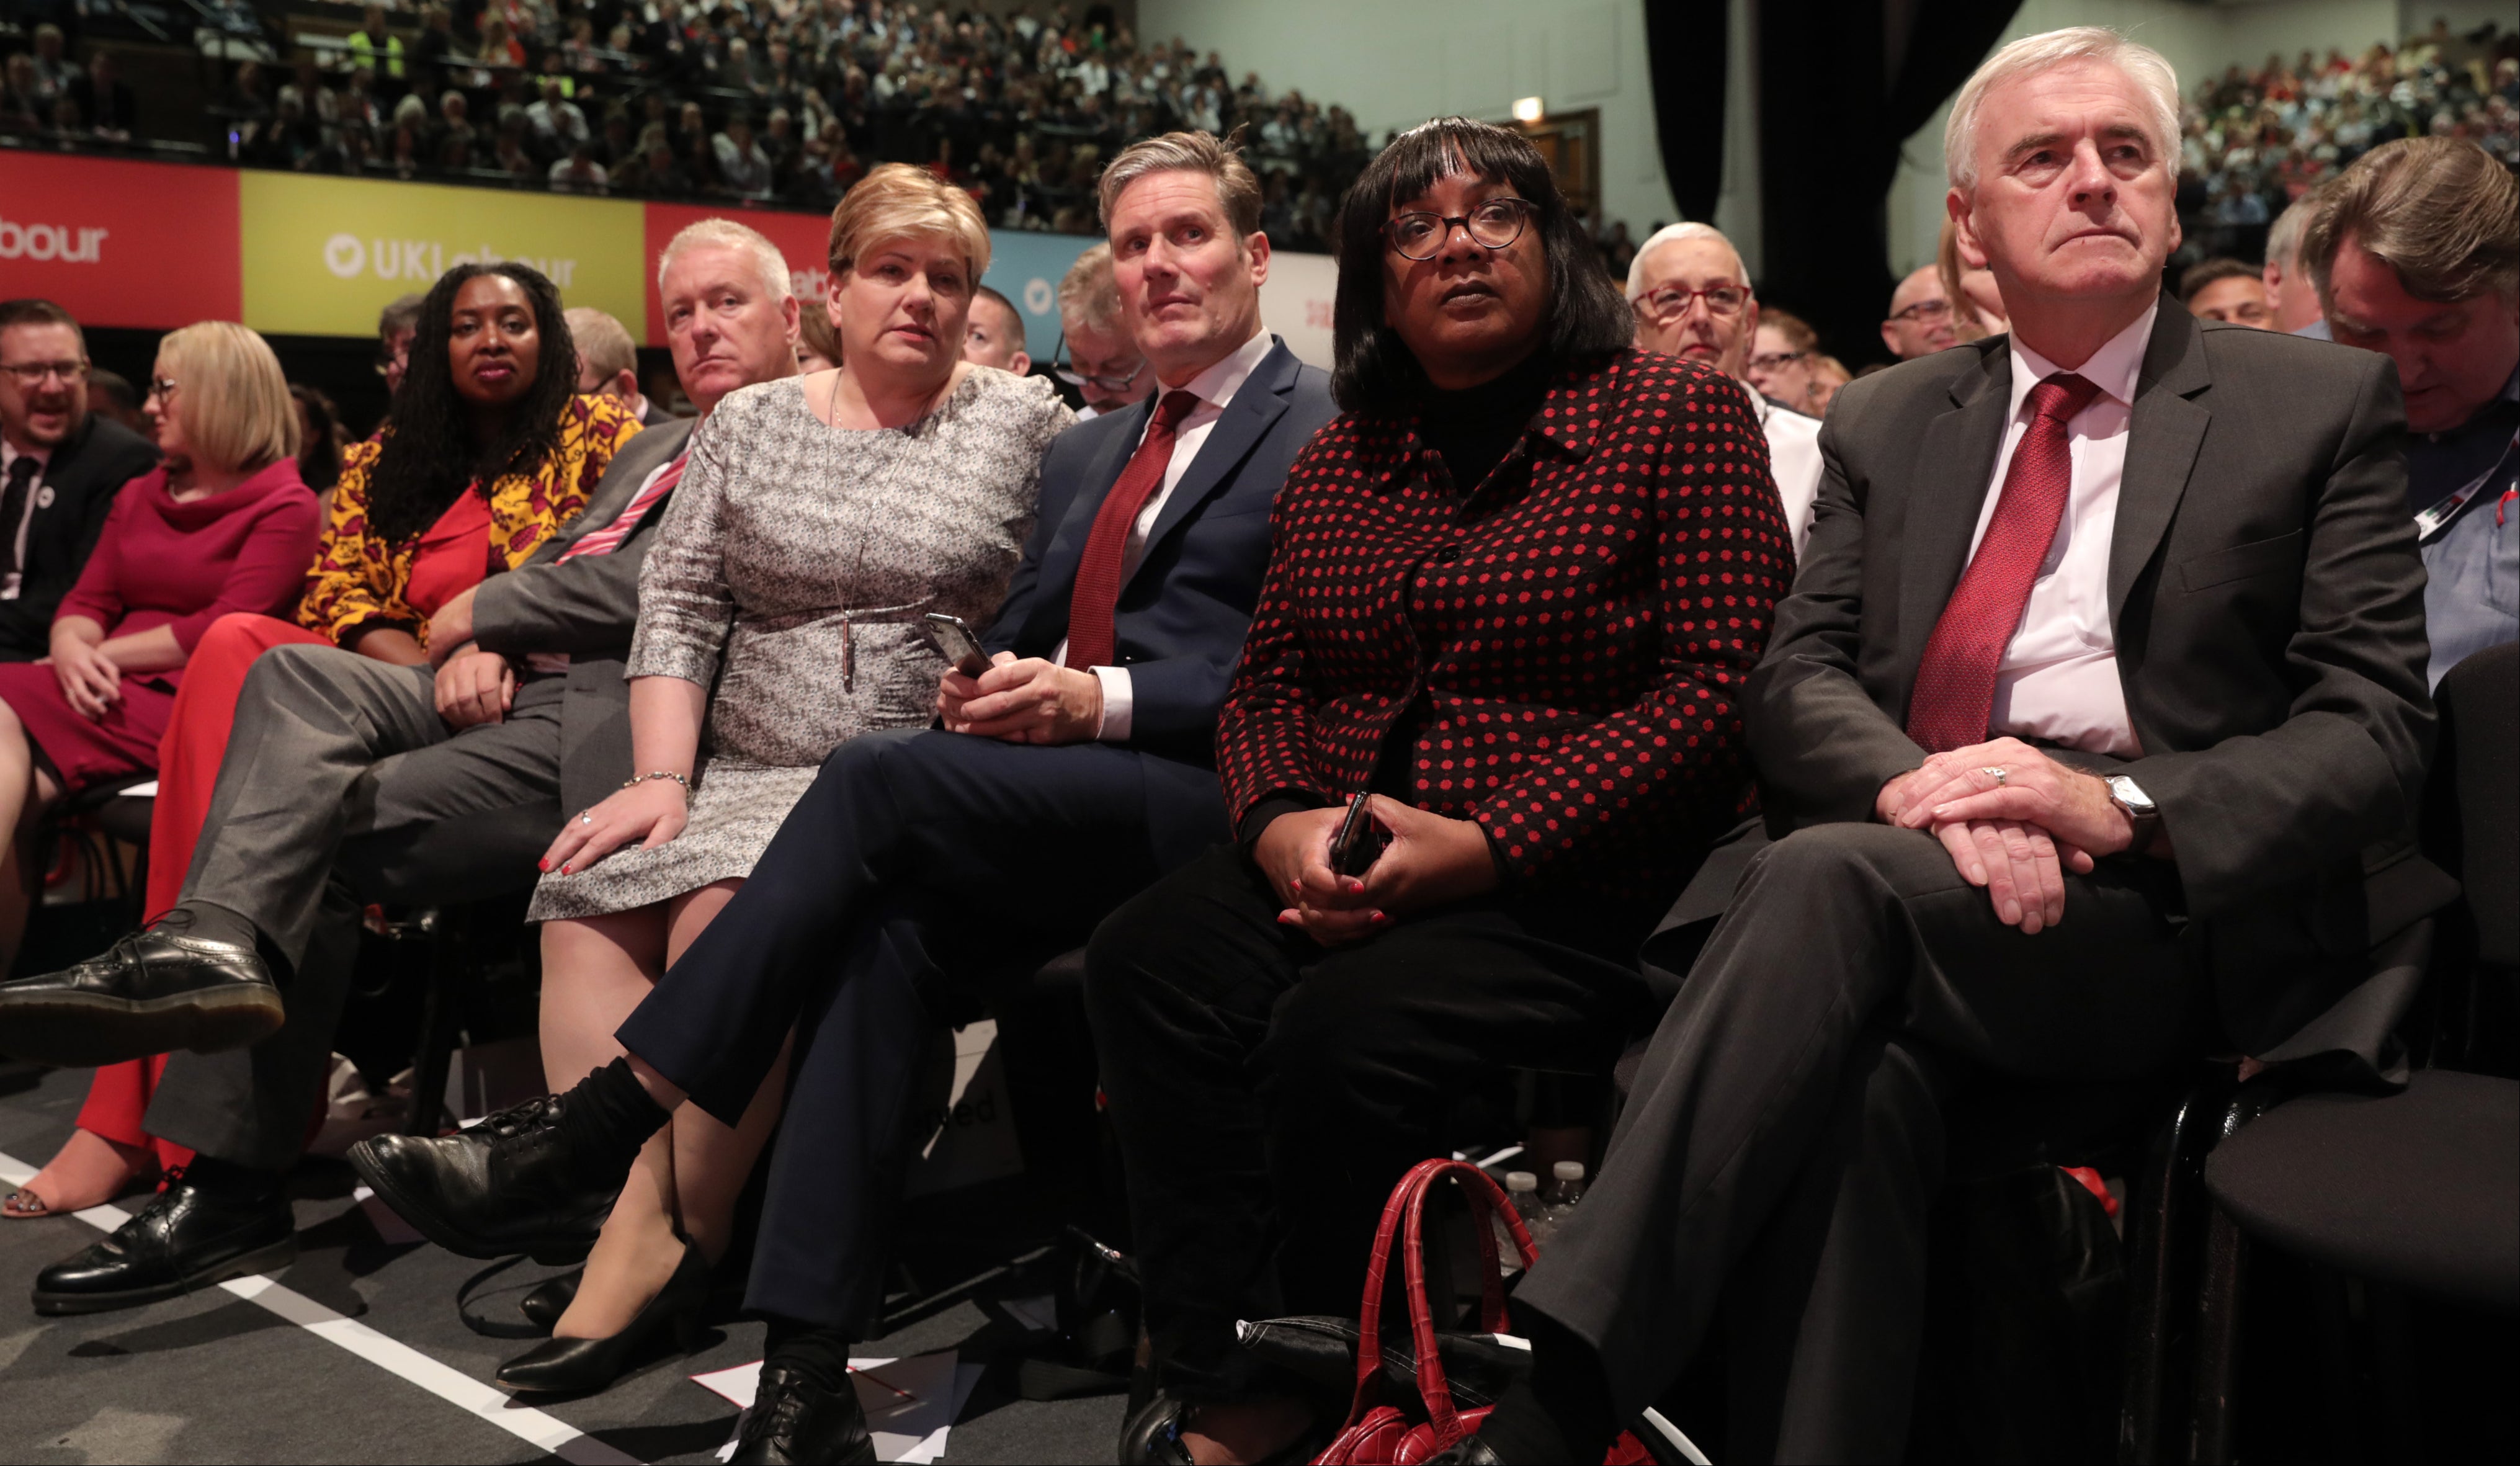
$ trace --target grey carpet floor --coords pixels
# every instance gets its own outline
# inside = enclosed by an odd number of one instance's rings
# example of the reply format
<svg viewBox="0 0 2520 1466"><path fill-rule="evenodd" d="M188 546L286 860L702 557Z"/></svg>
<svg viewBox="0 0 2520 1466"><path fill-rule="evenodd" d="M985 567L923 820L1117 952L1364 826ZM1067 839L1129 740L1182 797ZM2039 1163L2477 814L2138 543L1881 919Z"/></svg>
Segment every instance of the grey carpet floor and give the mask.
<svg viewBox="0 0 2520 1466"><path fill-rule="evenodd" d="M126 1311L57 1319L36 1316L25 1292L38 1268L98 1239L94 1227L65 1218L0 1223L0 1462L518 1462L553 1459L539 1448L255 1304L220 1290ZM386 1245L353 1201L347 1166L310 1161L291 1177L302 1252L279 1280L289 1288L478 1382L527 1343L480 1338L462 1325L453 1307L455 1288L480 1266L431 1247ZM1124 1409L1118 1396L1044 1403L1013 1397L1011 1361L996 1346L1007 1333L975 1300L991 1296L985 1285L861 1347L865 1355L906 1356L950 1348L991 1367L952 1429L943 1459L950 1462L1085 1462L1109 1460ZM688 1377L759 1357L761 1326L727 1315L698 1355L654 1359L603 1395L535 1404L602 1444L643 1462L710 1462L731 1429L737 1410ZM48 1072L0 1063L0 1153L39 1167L68 1134L88 1084L85 1071ZM973 1274L1004 1259L965 1259Z"/></svg>

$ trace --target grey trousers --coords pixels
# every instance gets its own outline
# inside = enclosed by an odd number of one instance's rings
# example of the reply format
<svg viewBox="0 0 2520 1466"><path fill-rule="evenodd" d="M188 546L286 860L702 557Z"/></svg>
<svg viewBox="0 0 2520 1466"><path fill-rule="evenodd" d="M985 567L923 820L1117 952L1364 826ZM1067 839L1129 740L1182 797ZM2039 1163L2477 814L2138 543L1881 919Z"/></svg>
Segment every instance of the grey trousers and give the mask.
<svg viewBox="0 0 2520 1466"><path fill-rule="evenodd" d="M559 825L562 677L521 684L506 721L451 733L434 709L430 669L395 667L338 648L292 645L275 648L256 660L240 692L232 737L182 896L236 911L250 919L282 961L288 1019L279 1033L246 1050L173 1054L145 1118L148 1131L216 1158L266 1169L286 1168L299 1152L350 979L362 904L371 901L453 903L522 888Z"/></svg>
<svg viewBox="0 0 2520 1466"><path fill-rule="evenodd" d="M2210 1032L2211 979L2180 943L2177 872L2158 863L2113 859L2089 876L2070 876L2063 922L2033 937L2003 925L1927 833L1841 823L1798 831L1758 854L1654 1037L1595 1185L1514 1297L1596 1349L1617 1409L1633 1414L1664 1394L1700 1347L1721 1307L1728 1319L1729 1460L1895 1461L1904 1453L1922 1314L1927 1213L1942 1181L1946 1110L1973 1077L2078 1082L2139 1077L2201 1047Z"/></svg>

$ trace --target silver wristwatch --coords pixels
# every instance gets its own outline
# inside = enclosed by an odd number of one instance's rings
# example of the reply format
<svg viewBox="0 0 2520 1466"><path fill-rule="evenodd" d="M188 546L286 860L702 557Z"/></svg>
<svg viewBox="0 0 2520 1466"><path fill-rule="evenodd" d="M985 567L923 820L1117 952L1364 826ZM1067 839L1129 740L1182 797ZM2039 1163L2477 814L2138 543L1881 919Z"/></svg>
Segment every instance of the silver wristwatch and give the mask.
<svg viewBox="0 0 2520 1466"><path fill-rule="evenodd" d="M2161 816L2156 804L2132 777L2124 775L2114 775L2103 777L2112 804L2127 814L2133 825L2132 850L2139 854L2151 845L2161 823Z"/></svg>

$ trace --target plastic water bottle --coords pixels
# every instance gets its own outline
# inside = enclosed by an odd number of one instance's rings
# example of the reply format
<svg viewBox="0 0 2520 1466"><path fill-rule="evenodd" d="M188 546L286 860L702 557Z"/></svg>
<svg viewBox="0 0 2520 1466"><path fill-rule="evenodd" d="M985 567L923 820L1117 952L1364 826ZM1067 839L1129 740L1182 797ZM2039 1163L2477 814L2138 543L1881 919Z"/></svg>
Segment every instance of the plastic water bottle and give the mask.
<svg viewBox="0 0 2520 1466"><path fill-rule="evenodd" d="M1528 1230L1533 1230L1536 1242L1540 1216L1539 1183L1536 1174L1523 1171L1507 1173L1505 1184L1508 1203ZM1518 1270L1520 1266L1518 1250L1512 1242L1509 1231L1501 1218L1496 1220L1500 1257L1508 1273Z"/></svg>
<svg viewBox="0 0 2520 1466"><path fill-rule="evenodd" d="M1552 1166L1552 1181L1544 1198L1544 1206L1561 1211L1570 1209L1583 1199L1587 1189L1585 1165L1581 1162L1561 1161Z"/></svg>

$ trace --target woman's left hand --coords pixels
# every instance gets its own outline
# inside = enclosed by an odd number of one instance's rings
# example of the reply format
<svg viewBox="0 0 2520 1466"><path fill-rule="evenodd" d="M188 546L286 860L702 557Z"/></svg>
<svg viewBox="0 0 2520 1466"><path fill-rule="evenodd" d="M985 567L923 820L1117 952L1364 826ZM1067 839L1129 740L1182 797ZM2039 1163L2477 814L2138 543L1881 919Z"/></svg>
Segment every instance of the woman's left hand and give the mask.
<svg viewBox="0 0 2520 1466"><path fill-rule="evenodd" d="M636 842L639 848L655 848L671 841L687 825L689 803L683 786L669 779L647 779L618 790L566 823L549 848L539 866L546 871L557 869L565 874L583 870L616 849Z"/></svg>
<svg viewBox="0 0 2520 1466"><path fill-rule="evenodd" d="M1388 845L1365 874L1365 893L1376 910L1397 918L1459 902L1496 889L1500 877L1486 835L1477 822L1446 818L1381 795L1372 797L1372 814L1391 837Z"/></svg>
<svg viewBox="0 0 2520 1466"><path fill-rule="evenodd" d="M51 663L66 699L75 711L92 721L102 720L112 702L119 698L119 669L112 660L94 644L66 635L53 643Z"/></svg>

